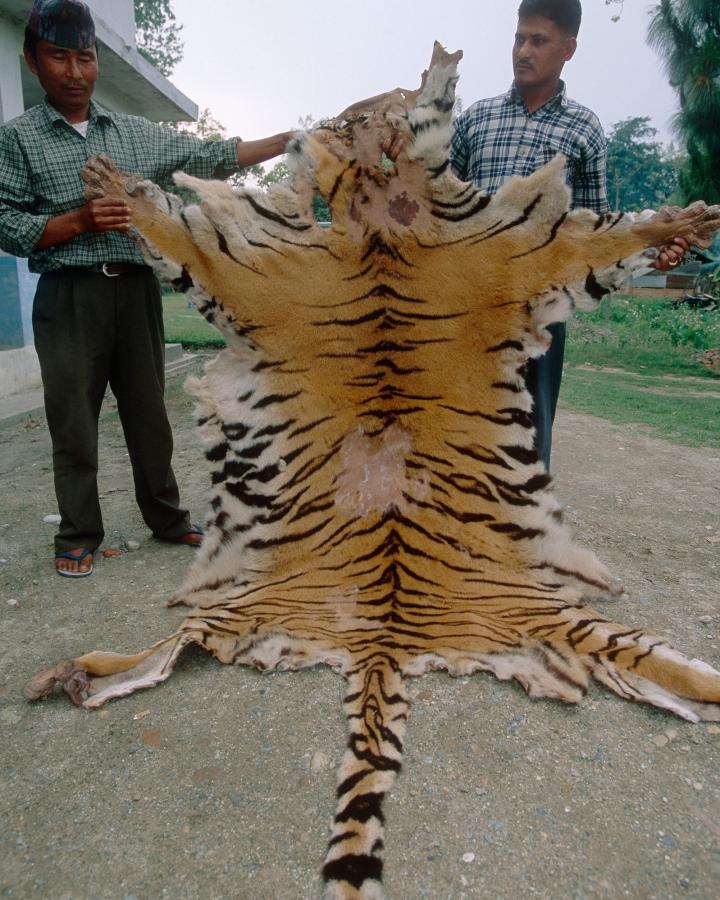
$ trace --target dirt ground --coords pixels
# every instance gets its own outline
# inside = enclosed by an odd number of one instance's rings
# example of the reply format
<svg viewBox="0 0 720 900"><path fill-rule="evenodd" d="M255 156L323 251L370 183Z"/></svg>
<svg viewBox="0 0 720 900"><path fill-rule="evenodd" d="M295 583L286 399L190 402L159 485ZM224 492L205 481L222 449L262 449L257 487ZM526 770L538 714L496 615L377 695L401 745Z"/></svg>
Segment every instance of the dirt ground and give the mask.
<svg viewBox="0 0 720 900"><path fill-rule="evenodd" d="M100 561L93 577L74 582L52 574L52 527L41 520L55 511L47 431L41 419L0 428L0 897L64 900L152 900L162 898L301 900L320 896L319 872L334 807L335 767L345 743L341 678L327 671L264 675L221 665L199 652L187 653L166 685L112 703L97 713L75 709L63 695L32 706L22 699L22 686L40 667L95 648L132 652L171 632L184 614L163 604L179 583L194 551L153 541L134 507L127 457L117 417L110 407L103 415L101 481L108 547L136 539L140 549ZM656 710L624 702L597 686L577 709L528 699L518 687L483 676L453 680L439 673L414 680L404 771L387 803L386 885L388 898L692 898L716 900L720 878L720 727L692 725ZM628 596L597 604L607 616L668 636L678 648L720 668L720 450L684 448L653 438L641 427L616 427L583 415L562 413L556 426L556 486L574 531L624 579ZM198 519L203 518L206 472L179 379L170 385L168 404L176 435L176 470L185 499Z"/></svg>

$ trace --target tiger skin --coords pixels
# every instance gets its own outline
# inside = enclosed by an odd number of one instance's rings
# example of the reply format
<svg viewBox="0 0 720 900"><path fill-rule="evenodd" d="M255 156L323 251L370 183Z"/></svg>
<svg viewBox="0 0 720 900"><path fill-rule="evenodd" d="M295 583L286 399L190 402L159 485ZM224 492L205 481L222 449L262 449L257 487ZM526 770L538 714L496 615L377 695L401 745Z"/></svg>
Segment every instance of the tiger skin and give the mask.
<svg viewBox="0 0 720 900"><path fill-rule="evenodd" d="M720 225L720 209L699 204L648 218L570 211L562 158L488 197L453 177L447 162L457 60L438 45L418 91L396 90L356 105L311 133L298 133L289 147L293 181L266 194L177 175L178 183L197 192L202 204L185 208L178 198L116 171L108 159L95 158L84 173L89 195L113 194L128 201L148 259L163 277L174 279L227 338L228 347L188 387L196 397L198 424L213 471L207 535L173 602L192 607L176 632L137 656L92 652L39 673L25 691L32 700L49 694L58 680L74 702L89 708L167 679L182 648L197 643L224 662L285 671L324 663L346 676L350 739L339 770L337 811L323 871L327 898L381 898L384 798L400 769L409 703L404 679L438 668L460 676L483 670L520 683L530 695L579 703L591 676L623 697L652 704L690 720L720 720L720 673L639 629L615 624L581 601L585 594L620 593L621 586L590 551L573 543L535 450L523 365L548 347L547 324L565 319L576 305L591 305L649 259L646 249L678 236L703 245ZM381 164L378 146L394 128L404 133L405 149L393 167ZM317 227L309 205L316 191L332 206L332 228Z"/></svg>

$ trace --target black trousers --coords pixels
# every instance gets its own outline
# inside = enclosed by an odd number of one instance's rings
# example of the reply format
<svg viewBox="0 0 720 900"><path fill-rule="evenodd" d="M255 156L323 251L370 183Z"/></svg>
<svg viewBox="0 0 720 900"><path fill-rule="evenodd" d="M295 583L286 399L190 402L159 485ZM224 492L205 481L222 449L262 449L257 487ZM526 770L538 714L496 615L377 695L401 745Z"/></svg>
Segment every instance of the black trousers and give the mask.
<svg viewBox="0 0 720 900"><path fill-rule="evenodd" d="M179 506L179 492L171 465L173 442L164 402L164 335L160 286L150 270L139 268L134 272L110 278L101 273L72 267L40 276L33 307L33 327L43 380L46 415L52 441L55 488L61 520L54 544L59 551L84 546L94 550L102 541L104 532L97 487L98 455L98 418L108 383L115 396L133 471L136 499L144 520L155 535L170 539L181 536L190 525L189 513Z"/></svg>
<svg viewBox="0 0 720 900"><path fill-rule="evenodd" d="M528 364L526 383L533 399L533 419L536 427L535 447L549 472L552 443L552 430L561 384L566 336L566 327L564 323L556 323L549 327L552 337L552 343L546 354L537 359L531 359Z"/></svg>

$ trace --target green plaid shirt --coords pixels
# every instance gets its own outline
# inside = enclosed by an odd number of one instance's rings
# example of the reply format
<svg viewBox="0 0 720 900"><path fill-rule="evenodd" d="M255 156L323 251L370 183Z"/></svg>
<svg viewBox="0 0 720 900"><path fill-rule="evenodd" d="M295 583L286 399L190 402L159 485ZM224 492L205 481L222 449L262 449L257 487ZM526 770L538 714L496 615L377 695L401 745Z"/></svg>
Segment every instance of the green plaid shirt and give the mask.
<svg viewBox="0 0 720 900"><path fill-rule="evenodd" d="M140 117L110 112L91 101L87 138L82 136L46 101L0 127L0 248L13 255L28 257L30 271L42 273L68 266L90 266L105 262L143 262L135 242L120 232L86 233L64 243L40 250L34 250L50 218L79 208L85 203L80 171L89 157L102 153L111 158L119 169L168 186L172 172L181 170L201 178L225 178L238 168L236 157L237 137L226 141L205 140L158 125Z"/></svg>
<svg viewBox="0 0 720 900"><path fill-rule="evenodd" d="M513 84L507 93L475 103L455 120L451 151L452 169L461 180L472 181L485 193L494 194L505 181L515 175L528 176L562 152L567 158L566 179L573 192L572 208L588 208L599 213L607 211L606 180L606 141L598 118L592 111L568 98L564 82L560 81L558 94L531 114Z"/></svg>

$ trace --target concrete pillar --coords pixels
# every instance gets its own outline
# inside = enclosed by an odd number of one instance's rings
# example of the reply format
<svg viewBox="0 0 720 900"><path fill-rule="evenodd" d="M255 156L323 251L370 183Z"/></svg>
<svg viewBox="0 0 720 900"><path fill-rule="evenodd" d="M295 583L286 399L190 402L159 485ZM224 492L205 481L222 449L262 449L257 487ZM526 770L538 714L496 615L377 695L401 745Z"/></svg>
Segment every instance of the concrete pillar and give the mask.
<svg viewBox="0 0 720 900"><path fill-rule="evenodd" d="M31 311L37 277L28 271L26 260L13 257L0 252L0 349L8 349L22 347L32 343Z"/></svg>
<svg viewBox="0 0 720 900"><path fill-rule="evenodd" d="M0 121L4 122L16 117L24 112L22 84L21 77L21 62L20 51L22 40L18 44L18 32L2 23L0 27Z"/></svg>
<svg viewBox="0 0 720 900"><path fill-rule="evenodd" d="M0 252L0 397L40 385L39 367L32 343L31 310L37 277L29 272L26 260L13 257ZM22 37L20 32L3 21L0 25L0 121L7 121L21 115L24 110L21 71L22 62L20 52Z"/></svg>

